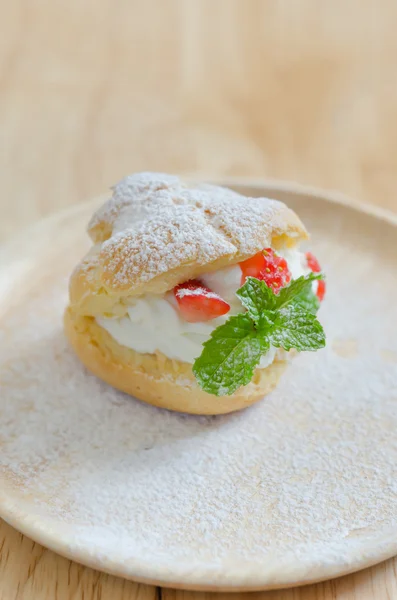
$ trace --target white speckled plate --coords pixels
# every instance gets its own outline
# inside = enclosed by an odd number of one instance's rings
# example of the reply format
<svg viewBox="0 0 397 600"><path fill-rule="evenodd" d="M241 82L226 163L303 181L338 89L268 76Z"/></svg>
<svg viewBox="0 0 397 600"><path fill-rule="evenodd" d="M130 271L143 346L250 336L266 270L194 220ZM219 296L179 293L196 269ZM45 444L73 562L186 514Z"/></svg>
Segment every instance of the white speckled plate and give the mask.
<svg viewBox="0 0 397 600"><path fill-rule="evenodd" d="M264 401L243 412L215 418L200 418L170 413L143 404L113 390L89 375L74 357L63 338L61 318L67 295L67 277L89 243L83 230L95 204L77 207L44 221L4 247L0 256L0 515L25 534L60 553L87 565L130 578L170 586L203 589L263 589L295 585L337 576L371 565L397 553L397 218L377 210L359 208L340 198L286 184L234 183L235 188L249 195L267 195L285 200L303 218L313 236L311 245L328 274L328 295L320 314L329 338L325 351L298 356L275 392Z"/></svg>

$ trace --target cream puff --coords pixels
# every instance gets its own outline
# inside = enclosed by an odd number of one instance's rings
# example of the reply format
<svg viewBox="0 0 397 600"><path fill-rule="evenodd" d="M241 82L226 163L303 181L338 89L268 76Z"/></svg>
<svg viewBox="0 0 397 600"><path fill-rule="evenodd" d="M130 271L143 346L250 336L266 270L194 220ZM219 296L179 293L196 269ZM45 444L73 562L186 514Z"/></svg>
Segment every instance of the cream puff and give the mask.
<svg viewBox="0 0 397 600"><path fill-rule="evenodd" d="M309 236L298 216L281 202L265 198L248 198L228 189L210 185L190 185L173 176L157 173L138 173L125 178L113 188L113 195L93 216L87 228L94 245L72 274L70 281L70 301L65 313L65 332L75 352L87 369L112 386L153 405L186 413L213 415L237 410L256 402L274 389L294 350L316 350L324 345L324 334L315 314L326 289L319 264L313 255L301 252L297 246Z"/></svg>

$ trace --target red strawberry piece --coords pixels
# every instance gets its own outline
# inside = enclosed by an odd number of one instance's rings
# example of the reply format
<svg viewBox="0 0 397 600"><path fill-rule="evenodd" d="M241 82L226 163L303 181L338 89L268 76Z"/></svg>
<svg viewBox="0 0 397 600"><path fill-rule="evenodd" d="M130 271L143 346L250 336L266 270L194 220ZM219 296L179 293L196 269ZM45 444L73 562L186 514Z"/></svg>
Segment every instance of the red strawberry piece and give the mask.
<svg viewBox="0 0 397 600"><path fill-rule="evenodd" d="M198 280L191 280L179 285L174 288L174 293L181 314L186 321L191 323L198 322L208 321L225 314L230 311L230 305L217 294L212 291Z"/></svg>
<svg viewBox="0 0 397 600"><path fill-rule="evenodd" d="M242 285L248 276L263 280L276 293L290 282L291 278L291 274L288 268L287 260L279 256L270 248L266 248L252 257L240 263L242 274Z"/></svg>
<svg viewBox="0 0 397 600"><path fill-rule="evenodd" d="M306 254L307 264L311 271L316 273L320 273L322 269L317 259L311 252L307 252Z"/></svg>
<svg viewBox="0 0 397 600"><path fill-rule="evenodd" d="M326 284L324 280L321 280L317 281L317 290L316 292L318 299L322 302L324 298L326 290Z"/></svg>
<svg viewBox="0 0 397 600"><path fill-rule="evenodd" d="M259 279L261 278L261 273L265 270L266 266L265 256L262 251L256 254L250 258L240 263L240 267L242 271L242 284L244 284L246 278L250 276Z"/></svg>
<svg viewBox="0 0 397 600"><path fill-rule="evenodd" d="M320 273L322 270L320 265L317 259L310 251L306 253L307 264L311 271L315 273ZM317 283L317 287L316 294L320 301L322 301L325 295L326 289L326 284L324 280L319 280Z"/></svg>

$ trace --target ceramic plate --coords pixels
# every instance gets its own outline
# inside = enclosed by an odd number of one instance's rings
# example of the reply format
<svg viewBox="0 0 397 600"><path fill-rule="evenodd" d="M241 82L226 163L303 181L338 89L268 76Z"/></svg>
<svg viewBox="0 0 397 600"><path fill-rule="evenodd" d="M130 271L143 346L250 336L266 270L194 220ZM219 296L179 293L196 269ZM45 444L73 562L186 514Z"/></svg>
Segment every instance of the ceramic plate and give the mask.
<svg viewBox="0 0 397 600"><path fill-rule="evenodd" d="M343 199L290 185L234 182L232 187L248 195L266 195L286 201L300 215L312 233L311 247L327 272L328 293L320 314L329 339L325 351L300 355L285 374L277 390L266 399L244 411L221 417L194 417L155 409L110 388L86 372L68 347L62 332L62 313L67 300L67 276L90 244L84 230L96 202L82 205L40 223L1 249L0 265L0 516L26 535L68 557L92 567L129 578L170 586L197 589L248 590L291 586L341 575L373 564L397 553L397 237L396 218L378 210L358 208Z"/></svg>

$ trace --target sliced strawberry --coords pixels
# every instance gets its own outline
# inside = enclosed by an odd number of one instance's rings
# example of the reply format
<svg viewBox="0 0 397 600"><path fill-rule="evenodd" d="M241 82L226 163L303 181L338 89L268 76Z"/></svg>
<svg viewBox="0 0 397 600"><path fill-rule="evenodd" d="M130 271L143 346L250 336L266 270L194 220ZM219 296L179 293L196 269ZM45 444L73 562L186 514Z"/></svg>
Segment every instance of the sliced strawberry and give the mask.
<svg viewBox="0 0 397 600"><path fill-rule="evenodd" d="M270 248L266 248L252 257L240 263L242 274L242 285L248 276L262 280L277 293L280 289L288 284L291 279L291 274L288 268L287 260L279 256Z"/></svg>
<svg viewBox="0 0 397 600"><path fill-rule="evenodd" d="M261 273L265 270L266 266L265 256L262 251L256 254L250 258L245 260L240 263L240 267L242 271L242 284L245 282L246 278L250 276L259 279L261 278Z"/></svg>
<svg viewBox="0 0 397 600"><path fill-rule="evenodd" d="M179 285L174 288L174 293L181 314L186 321L191 323L203 321L208 321L225 314L230 311L230 305L217 294L213 292L207 287L197 280L191 280Z"/></svg>
<svg viewBox="0 0 397 600"><path fill-rule="evenodd" d="M326 284L324 280L321 280L317 281L317 290L316 292L318 299L322 302L324 298L326 290Z"/></svg>
<svg viewBox="0 0 397 600"><path fill-rule="evenodd" d="M316 273L320 273L322 269L317 259L311 252L307 252L306 254L307 264L311 271Z"/></svg>
<svg viewBox="0 0 397 600"><path fill-rule="evenodd" d="M310 268L312 272L317 273L321 273L322 271L321 267L317 259L311 252L306 252L306 256L308 268ZM318 280L317 285L316 294L321 302L324 298L326 290L326 284L324 280Z"/></svg>

